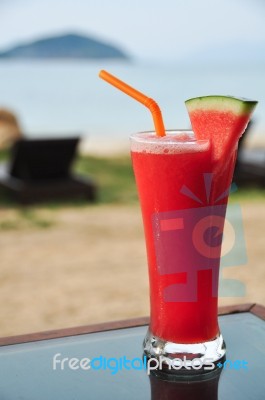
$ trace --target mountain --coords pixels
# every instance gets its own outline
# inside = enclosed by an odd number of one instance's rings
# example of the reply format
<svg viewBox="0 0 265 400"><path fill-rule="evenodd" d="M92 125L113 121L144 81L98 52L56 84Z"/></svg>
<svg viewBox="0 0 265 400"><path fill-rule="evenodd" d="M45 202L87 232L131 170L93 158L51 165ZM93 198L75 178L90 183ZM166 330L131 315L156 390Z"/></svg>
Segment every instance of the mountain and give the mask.
<svg viewBox="0 0 265 400"><path fill-rule="evenodd" d="M4 59L74 59L128 59L128 56L122 51L114 46L89 37L77 34L66 34L63 35L45 38L28 43L18 45L7 50L0 52L0 58Z"/></svg>

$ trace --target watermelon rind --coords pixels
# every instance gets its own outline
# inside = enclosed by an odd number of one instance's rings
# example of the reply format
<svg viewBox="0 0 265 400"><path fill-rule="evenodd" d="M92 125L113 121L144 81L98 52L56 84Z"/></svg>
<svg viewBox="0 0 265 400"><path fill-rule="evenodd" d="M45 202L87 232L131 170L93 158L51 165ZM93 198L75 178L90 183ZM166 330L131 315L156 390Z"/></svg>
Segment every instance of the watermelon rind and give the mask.
<svg viewBox="0 0 265 400"><path fill-rule="evenodd" d="M207 96L199 97L189 99L185 101L186 106L189 112L200 110L216 110L221 112L224 111L229 111L237 115L242 115L251 114L258 102L253 100L231 96L217 95L211 95Z"/></svg>

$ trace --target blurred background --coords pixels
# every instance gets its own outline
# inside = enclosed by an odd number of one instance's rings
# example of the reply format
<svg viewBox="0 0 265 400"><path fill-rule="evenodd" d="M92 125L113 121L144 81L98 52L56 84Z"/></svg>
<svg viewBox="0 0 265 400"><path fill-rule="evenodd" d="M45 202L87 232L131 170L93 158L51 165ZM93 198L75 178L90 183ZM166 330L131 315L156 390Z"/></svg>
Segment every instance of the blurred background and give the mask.
<svg viewBox="0 0 265 400"><path fill-rule="evenodd" d="M229 94L258 100L259 104L240 151L240 158L235 178L239 190L231 196L231 203L238 203L242 209L247 260L243 265L234 264L222 271L223 278L230 279L222 290L226 297L220 297L220 304L255 302L265 303L264 236L265 206L265 27L264 23L265 7L263 0L188 0L184 2L179 0L136 0L132 2L117 0L0 0L0 156L3 172L0 178L0 336L141 316L149 314L148 285L145 250L141 218L129 155L129 133L153 128L151 116L145 108L99 79L99 69L106 69L156 100L161 107L166 128L189 128L189 121L184 102L187 98L210 94ZM96 188L92 197L80 189L80 198L70 198L71 188L59 200L45 195L45 201L35 202L31 191L27 193L27 199L21 197L22 186L18 184L17 167L18 154L23 158L21 166L27 164L27 152L13 147L17 139L67 139L79 137L78 152L71 153L66 166L82 180L82 184ZM233 290L232 279L242 282L242 290ZM57 168L62 161L58 152Z"/></svg>

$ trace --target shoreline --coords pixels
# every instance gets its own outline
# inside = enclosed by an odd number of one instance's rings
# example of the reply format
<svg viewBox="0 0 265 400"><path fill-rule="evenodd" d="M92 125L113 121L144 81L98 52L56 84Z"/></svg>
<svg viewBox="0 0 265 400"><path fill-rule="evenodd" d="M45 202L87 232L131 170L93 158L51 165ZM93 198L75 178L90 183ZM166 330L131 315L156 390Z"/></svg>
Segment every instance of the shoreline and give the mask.
<svg viewBox="0 0 265 400"><path fill-rule="evenodd" d="M80 141L79 148L79 154L84 156L88 155L97 156L109 156L107 157L130 155L130 145L128 137L123 139L115 138L106 140L106 138L102 138L102 139L94 137L85 137Z"/></svg>
<svg viewBox="0 0 265 400"><path fill-rule="evenodd" d="M119 138L115 137L111 139L106 137L100 138L91 136L81 138L79 146L79 154L84 156L88 155L95 156L103 156L107 157L118 156L124 156L130 154L130 146L129 137ZM258 150L265 149L265 133L262 138L262 135L256 135L250 138L247 138L245 144L245 150Z"/></svg>

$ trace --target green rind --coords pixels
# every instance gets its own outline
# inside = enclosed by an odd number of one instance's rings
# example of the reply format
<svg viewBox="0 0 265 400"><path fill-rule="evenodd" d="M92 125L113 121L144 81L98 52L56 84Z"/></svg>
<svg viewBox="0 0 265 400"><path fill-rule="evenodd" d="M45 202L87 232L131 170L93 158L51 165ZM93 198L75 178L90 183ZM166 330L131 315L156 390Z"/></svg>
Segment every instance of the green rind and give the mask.
<svg viewBox="0 0 265 400"><path fill-rule="evenodd" d="M192 98L185 101L185 104L189 112L189 113L194 111L201 110L214 110L218 111L223 112L227 111L232 112L237 115L250 115L253 111L258 102L256 101L243 98L239 98L231 96L215 95L206 96L193 98Z"/></svg>

